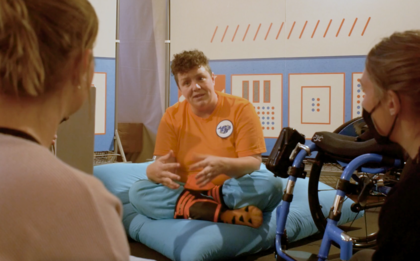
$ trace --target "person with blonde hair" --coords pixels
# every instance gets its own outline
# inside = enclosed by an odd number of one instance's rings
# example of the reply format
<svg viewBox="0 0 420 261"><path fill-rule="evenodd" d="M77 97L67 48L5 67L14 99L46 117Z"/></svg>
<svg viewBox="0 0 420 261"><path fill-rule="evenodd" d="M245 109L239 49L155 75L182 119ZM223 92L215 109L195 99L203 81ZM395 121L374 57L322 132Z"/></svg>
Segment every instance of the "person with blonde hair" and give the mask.
<svg viewBox="0 0 420 261"><path fill-rule="evenodd" d="M121 222L122 206L118 199L109 193L99 180L67 165L55 157L48 149L61 121L69 117L81 107L88 97L93 76L94 64L92 50L98 31L98 19L92 5L86 0L0 0L0 256L0 260L129 260L129 249L126 236Z"/></svg>
<svg viewBox="0 0 420 261"><path fill-rule="evenodd" d="M417 260L420 243L420 220L419 216L420 210L420 127L420 31L396 32L383 40L370 50L366 60L366 67L361 79L362 88L366 94L362 104L364 109L363 118L379 144L394 142L402 146L409 157L399 181L391 190L380 212L379 221L378 243L376 251L372 250L366 250L356 253L351 260Z"/></svg>

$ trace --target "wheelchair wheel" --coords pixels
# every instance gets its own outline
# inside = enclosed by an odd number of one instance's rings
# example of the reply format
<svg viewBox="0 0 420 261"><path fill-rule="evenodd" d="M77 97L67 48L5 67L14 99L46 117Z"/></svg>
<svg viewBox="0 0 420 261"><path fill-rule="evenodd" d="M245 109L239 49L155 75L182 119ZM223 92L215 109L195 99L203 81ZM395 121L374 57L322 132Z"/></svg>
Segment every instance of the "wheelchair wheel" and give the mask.
<svg viewBox="0 0 420 261"><path fill-rule="evenodd" d="M368 248L376 245L376 240L378 227L376 225L376 217L373 223L375 223L375 227L370 226L367 221L369 217L369 212L377 212L373 215L370 215L372 219L378 215L379 207L384 203L384 197L377 195L374 204L369 204L369 207L362 210L360 208L354 207L351 211L355 212L355 219L362 216L361 211L365 211L363 219L357 221L357 227L353 227L354 221L339 227L342 229L353 239L353 246L355 249L360 248ZM327 189L320 189L319 184L322 168L325 163L334 163L334 161L330 159L321 151L319 151L313 163L309 178L308 193L309 204L312 216L315 223L320 232L324 233L327 223L327 218L324 214L320 201L321 195L327 191L335 191L335 188ZM361 197L368 197L372 200L369 187L374 183L373 174L364 175L357 185L353 183L351 191L346 196L345 200L349 199L356 200ZM341 133L347 129L347 134L351 128L351 125L358 124L362 121L361 118L357 118L344 124L334 131L336 133ZM339 175L336 179L340 179Z"/></svg>

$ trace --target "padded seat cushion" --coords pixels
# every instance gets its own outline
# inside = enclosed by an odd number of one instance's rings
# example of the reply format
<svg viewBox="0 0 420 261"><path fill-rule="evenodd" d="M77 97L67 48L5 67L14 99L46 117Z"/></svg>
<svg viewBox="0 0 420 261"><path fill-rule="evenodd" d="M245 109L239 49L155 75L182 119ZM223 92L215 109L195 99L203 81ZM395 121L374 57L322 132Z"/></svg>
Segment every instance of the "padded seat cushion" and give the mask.
<svg viewBox="0 0 420 261"><path fill-rule="evenodd" d="M117 163L105 165L95 166L94 175L102 181L106 188L120 199L124 207L123 222L126 232L131 238L161 253L172 260L192 261L209 260L228 260L235 257L257 253L274 247L274 243L276 228L276 210L270 213L264 213L264 223L257 229L244 226L196 220L176 220L172 219L162 220L154 220L137 213L129 203L128 191L132 184L139 179L146 179L146 169L149 163ZM295 192L293 201L291 205L286 225L289 242L293 242L315 234L317 230L310 213L308 201L308 179L298 179L295 186ZM326 217L334 199L335 191L328 191L328 193L322 193L320 200ZM353 219L354 215L350 210L351 200L347 200L344 204L340 224L345 223ZM331 188L324 184L320 184L320 189ZM282 179L286 188L287 179Z"/></svg>

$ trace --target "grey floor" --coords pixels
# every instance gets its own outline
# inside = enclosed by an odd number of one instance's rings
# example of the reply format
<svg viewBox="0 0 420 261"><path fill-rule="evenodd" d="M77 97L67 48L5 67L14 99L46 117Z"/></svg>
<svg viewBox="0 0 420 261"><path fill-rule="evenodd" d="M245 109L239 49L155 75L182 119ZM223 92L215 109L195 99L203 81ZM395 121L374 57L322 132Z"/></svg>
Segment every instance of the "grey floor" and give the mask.
<svg viewBox="0 0 420 261"><path fill-rule="evenodd" d="M316 236L293 243L287 252L297 260L304 261L317 260L317 256L322 240L319 235L314 235ZM363 218L358 219L352 223L345 224L342 228L346 230L348 235L354 237L366 235L366 227L368 228L367 233L369 233L377 231L377 222L380 208L367 211ZM168 261L171 260L153 250L137 242L130 242L131 254L138 257L141 257L159 261ZM321 182L325 183L333 187L335 186L337 178L339 178L341 172L337 171L333 166L326 166L325 170L321 176ZM237 259L234 261L275 261L274 253L273 250ZM328 260L335 261L340 260L340 250L333 245L330 250ZM375 198L371 200L378 200Z"/></svg>

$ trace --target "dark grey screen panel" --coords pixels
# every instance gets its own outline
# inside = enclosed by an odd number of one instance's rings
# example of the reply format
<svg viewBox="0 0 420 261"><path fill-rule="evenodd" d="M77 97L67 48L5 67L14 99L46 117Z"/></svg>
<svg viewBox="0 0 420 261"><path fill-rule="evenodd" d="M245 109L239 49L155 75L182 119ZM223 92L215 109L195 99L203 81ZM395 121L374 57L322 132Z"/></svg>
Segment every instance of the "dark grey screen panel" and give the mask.
<svg viewBox="0 0 420 261"><path fill-rule="evenodd" d="M259 94L259 81L254 81L253 84L253 102L258 102L260 101Z"/></svg>
<svg viewBox="0 0 420 261"><path fill-rule="evenodd" d="M90 101L88 100L84 103L80 110L74 114L66 121L60 124L57 133L56 150L58 158L70 165L86 173L91 174L93 173L95 126L95 113L96 91L96 87L90 87Z"/></svg>

